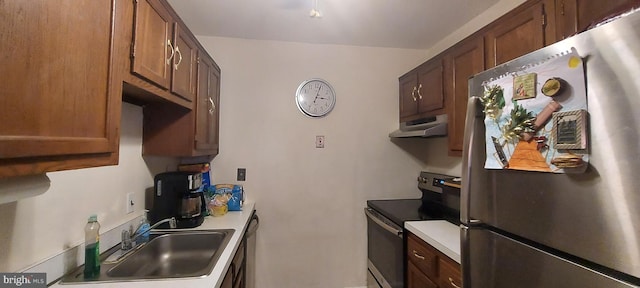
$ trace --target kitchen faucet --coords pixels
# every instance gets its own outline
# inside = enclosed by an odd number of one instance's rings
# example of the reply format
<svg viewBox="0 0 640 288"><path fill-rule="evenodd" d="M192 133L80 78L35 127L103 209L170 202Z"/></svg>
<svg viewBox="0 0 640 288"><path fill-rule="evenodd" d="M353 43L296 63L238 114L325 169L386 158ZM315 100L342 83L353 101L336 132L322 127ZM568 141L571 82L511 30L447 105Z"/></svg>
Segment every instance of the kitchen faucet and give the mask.
<svg viewBox="0 0 640 288"><path fill-rule="evenodd" d="M143 234L148 232L154 228L158 227L158 226L168 222L171 229L177 226L175 217L165 219L161 220L156 223L148 228L142 230L141 227L137 227L136 232L131 232L128 230L123 230L122 233L121 249L124 251L128 251L140 245L142 243L136 243L135 247L134 247L133 243L135 239Z"/></svg>

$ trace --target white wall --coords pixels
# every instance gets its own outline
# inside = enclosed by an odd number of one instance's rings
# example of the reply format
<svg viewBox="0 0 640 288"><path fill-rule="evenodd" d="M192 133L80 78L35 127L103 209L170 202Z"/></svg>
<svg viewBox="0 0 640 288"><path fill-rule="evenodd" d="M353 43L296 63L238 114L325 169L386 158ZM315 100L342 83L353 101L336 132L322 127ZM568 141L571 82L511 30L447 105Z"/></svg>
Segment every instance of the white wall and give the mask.
<svg viewBox="0 0 640 288"><path fill-rule="evenodd" d="M142 130L142 108L123 102L119 164L120 165L49 173L47 174L51 181L51 188L42 195L0 205L0 272L19 271L58 253L71 246L75 246L84 240L84 229L88 216L95 213L102 226L101 231L105 231L142 214L145 188L153 186L153 175L168 168L175 168L175 160L141 156ZM126 193L135 192L136 211L131 214L125 214Z"/></svg>
<svg viewBox="0 0 640 288"><path fill-rule="evenodd" d="M367 199L396 198L418 198L420 194L415 187L415 178L420 170L456 175L461 175L461 157L447 157L447 138L389 140L387 134L398 126L398 77L524 2L524 0L502 0L488 11L478 16L427 51L305 44L212 37L198 37L222 69L221 99L220 154L212 163L213 183L235 183L236 168L247 168L247 181L243 183L249 197L257 201L257 209L262 220L258 238L257 280L259 288L316 287L344 287L365 285L366 257L366 222L362 211ZM325 78L335 87L338 101L334 111L322 119L308 119L298 111L294 101L294 92L302 81L313 77ZM315 135L325 135L326 149L314 148Z"/></svg>
<svg viewBox="0 0 640 288"><path fill-rule="evenodd" d="M247 168L247 180L244 184L248 197L256 201L261 223L257 241L257 288L314 288L361 286L365 284L366 258L366 223L363 211L367 199L419 197L419 192L415 187L415 178L423 163L392 143L386 135L398 127L398 77L423 61L424 51L307 44L206 37L198 38L222 68L221 99L220 154L213 160L213 183L235 183L236 167ZM299 112L294 101L294 93L301 82L314 76L330 81L337 94L337 105L326 118L310 119ZM315 135L325 135L325 149L315 149Z"/></svg>

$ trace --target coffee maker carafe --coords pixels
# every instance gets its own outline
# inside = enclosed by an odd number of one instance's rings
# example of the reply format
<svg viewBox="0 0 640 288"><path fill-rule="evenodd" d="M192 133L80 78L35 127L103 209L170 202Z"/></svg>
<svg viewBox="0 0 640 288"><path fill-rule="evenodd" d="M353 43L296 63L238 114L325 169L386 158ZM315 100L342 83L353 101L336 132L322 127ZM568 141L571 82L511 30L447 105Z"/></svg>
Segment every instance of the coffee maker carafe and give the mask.
<svg viewBox="0 0 640 288"><path fill-rule="evenodd" d="M177 221L177 228L193 228L201 225L204 220L206 209L202 183L202 173L192 172L177 171L175 172L167 172L156 175L154 179L154 194L152 206L149 213L149 219L152 224L167 218L175 217ZM161 228L169 228L167 223L158 227Z"/></svg>

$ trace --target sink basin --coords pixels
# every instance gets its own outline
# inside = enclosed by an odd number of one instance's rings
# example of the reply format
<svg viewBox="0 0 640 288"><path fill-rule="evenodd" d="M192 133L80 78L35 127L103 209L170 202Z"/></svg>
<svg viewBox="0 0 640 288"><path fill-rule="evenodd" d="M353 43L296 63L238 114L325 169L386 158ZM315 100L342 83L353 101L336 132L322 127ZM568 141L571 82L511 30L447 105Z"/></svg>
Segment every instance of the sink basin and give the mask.
<svg viewBox="0 0 640 288"><path fill-rule="evenodd" d="M222 230L165 232L166 233L151 233L149 242L124 256L116 262L107 262L103 260L109 255L102 255L101 272L97 279L83 279L83 266L75 272L63 278L62 283L67 282L125 281L130 280L193 277L205 276L210 273L233 234L234 229L224 229Z"/></svg>

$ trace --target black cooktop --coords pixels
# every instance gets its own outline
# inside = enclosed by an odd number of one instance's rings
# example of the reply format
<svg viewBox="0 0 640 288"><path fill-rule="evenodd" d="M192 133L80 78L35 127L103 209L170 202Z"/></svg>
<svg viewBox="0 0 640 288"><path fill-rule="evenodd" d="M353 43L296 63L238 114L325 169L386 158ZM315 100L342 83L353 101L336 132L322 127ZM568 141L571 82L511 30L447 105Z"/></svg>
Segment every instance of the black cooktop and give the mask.
<svg viewBox="0 0 640 288"><path fill-rule="evenodd" d="M405 221L436 220L446 220L457 225L460 225L459 214L451 213L441 206L437 205L424 203L422 199L394 199L392 200L368 200L367 203L368 207L372 208L399 226L403 227Z"/></svg>
<svg viewBox="0 0 640 288"><path fill-rule="evenodd" d="M393 200L371 200L367 201L368 206L372 208L393 222L401 226L402 226L404 221L427 220L422 218L421 213L419 213L420 208L422 205L422 199L395 199Z"/></svg>

